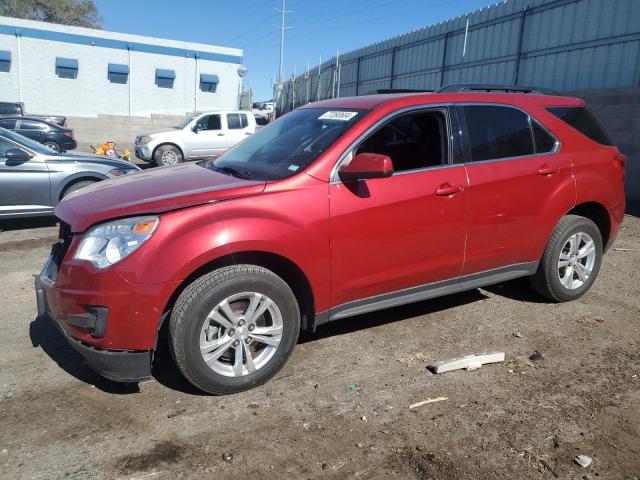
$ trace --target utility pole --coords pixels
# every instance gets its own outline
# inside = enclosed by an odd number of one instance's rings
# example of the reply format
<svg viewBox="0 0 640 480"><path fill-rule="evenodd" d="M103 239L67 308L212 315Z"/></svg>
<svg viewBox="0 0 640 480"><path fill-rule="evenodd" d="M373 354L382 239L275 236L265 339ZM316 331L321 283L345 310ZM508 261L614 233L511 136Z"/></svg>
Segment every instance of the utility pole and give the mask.
<svg viewBox="0 0 640 480"><path fill-rule="evenodd" d="M282 9L273 8L281 14L281 21L280 26L273 26L280 29L280 47L279 70L278 85L277 83L276 89L279 96L283 94L284 88L284 31L293 27L285 27L285 17L287 13L293 13L293 11L286 11L286 0L282 0ZM277 103L277 99L273 99L276 101L275 104Z"/></svg>

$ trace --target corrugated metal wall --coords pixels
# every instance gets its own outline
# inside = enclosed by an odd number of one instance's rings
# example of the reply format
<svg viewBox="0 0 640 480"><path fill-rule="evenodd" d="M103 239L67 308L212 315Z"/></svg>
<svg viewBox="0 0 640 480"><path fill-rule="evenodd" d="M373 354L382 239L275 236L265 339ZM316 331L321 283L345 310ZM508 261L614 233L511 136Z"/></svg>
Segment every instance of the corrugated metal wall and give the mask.
<svg viewBox="0 0 640 480"><path fill-rule="evenodd" d="M471 13L362 48L340 56L338 69L335 56L318 67L312 68L307 77L301 75L285 84L278 110L284 112L307 102L339 96L362 95L386 88L435 89L452 83L480 83L534 85L563 91L626 87L640 85L640 0L508 0ZM468 26L466 49L464 43L467 20Z"/></svg>

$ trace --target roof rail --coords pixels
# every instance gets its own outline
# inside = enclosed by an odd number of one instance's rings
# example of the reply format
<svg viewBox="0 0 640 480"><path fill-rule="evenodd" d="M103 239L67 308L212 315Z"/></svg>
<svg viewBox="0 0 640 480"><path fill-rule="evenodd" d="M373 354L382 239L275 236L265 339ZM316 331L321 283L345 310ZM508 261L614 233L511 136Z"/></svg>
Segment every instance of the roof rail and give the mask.
<svg viewBox="0 0 640 480"><path fill-rule="evenodd" d="M471 84L454 84L443 87L436 91L438 93L449 93L472 92L493 92L516 93L544 94L545 95L558 95L557 91L551 89L539 87L512 85Z"/></svg>
<svg viewBox="0 0 640 480"><path fill-rule="evenodd" d="M385 94L406 93L431 93L435 91L432 89L379 89L375 91L378 94Z"/></svg>

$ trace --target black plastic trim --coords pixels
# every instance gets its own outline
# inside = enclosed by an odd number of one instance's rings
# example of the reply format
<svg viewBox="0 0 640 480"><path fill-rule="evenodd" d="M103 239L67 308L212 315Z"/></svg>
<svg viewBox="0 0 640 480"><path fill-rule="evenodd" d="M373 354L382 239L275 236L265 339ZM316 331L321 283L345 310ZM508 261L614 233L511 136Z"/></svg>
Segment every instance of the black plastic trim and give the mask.
<svg viewBox="0 0 640 480"><path fill-rule="evenodd" d="M535 274L538 267L538 262L527 262L463 276L388 293L346 303L331 309L326 321L324 316L317 318L320 314L316 314L316 325L348 317L415 302L482 287L501 282Z"/></svg>

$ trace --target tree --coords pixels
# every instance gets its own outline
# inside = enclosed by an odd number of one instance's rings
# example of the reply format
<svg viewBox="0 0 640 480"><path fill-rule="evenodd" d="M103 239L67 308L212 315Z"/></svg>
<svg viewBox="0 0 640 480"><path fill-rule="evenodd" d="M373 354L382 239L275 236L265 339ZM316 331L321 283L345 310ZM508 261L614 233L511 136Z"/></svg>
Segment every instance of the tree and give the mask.
<svg viewBox="0 0 640 480"><path fill-rule="evenodd" d="M97 29L101 28L101 19L96 6L92 0L0 0L0 15L69 25L93 28Z"/></svg>

